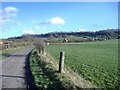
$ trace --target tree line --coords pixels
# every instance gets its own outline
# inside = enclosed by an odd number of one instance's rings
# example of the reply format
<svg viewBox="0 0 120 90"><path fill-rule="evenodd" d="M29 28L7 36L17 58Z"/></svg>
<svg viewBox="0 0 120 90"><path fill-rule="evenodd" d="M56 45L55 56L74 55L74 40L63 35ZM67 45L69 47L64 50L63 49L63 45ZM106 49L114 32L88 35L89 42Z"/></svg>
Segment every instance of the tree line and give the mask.
<svg viewBox="0 0 120 90"><path fill-rule="evenodd" d="M106 30L102 30L94 32L90 31L80 32L54 32L43 34L39 34L27 35L23 35L18 37L14 37L8 38L8 40L11 39L25 39L29 37L38 38L51 38L49 37L57 38L61 37L65 38L65 37L69 36L73 35L71 36L84 37L82 38L89 37L95 37L105 39L119 39L120 37L120 29L108 29Z"/></svg>

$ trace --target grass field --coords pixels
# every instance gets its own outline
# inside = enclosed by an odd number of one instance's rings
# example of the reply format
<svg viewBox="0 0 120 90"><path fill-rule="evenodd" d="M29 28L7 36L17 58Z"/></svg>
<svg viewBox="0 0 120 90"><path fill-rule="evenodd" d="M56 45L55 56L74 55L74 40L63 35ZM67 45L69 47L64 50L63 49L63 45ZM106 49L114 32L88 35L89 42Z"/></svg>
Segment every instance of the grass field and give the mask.
<svg viewBox="0 0 120 90"><path fill-rule="evenodd" d="M59 60L59 53L60 51L64 51L65 53L65 66L70 68L76 72L81 75L87 80L88 80L92 83L99 87L106 88L112 88L116 87L117 74L118 58L118 40L105 40L107 41L90 42L76 44L58 45L52 45L46 46L46 51L52 55L55 59L55 60Z"/></svg>

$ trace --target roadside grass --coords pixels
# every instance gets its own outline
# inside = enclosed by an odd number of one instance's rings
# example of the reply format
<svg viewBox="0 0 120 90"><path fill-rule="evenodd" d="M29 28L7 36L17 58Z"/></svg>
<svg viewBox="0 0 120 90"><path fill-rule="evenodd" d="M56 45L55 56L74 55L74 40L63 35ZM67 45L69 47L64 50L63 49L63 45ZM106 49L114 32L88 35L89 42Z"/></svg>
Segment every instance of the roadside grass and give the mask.
<svg viewBox="0 0 120 90"><path fill-rule="evenodd" d="M29 60L30 69L32 73L34 80L35 85L37 86L39 90L73 90L75 88L71 82L67 79L66 79L62 73L58 73L51 64L51 63L46 62L44 59L37 54L37 50L34 49L31 53L29 58L30 62Z"/></svg>
<svg viewBox="0 0 120 90"><path fill-rule="evenodd" d="M33 47L31 46L26 46L28 47L24 47L12 48L6 50L0 51L0 57L2 57L2 59L6 58L19 51L21 51L26 48Z"/></svg>

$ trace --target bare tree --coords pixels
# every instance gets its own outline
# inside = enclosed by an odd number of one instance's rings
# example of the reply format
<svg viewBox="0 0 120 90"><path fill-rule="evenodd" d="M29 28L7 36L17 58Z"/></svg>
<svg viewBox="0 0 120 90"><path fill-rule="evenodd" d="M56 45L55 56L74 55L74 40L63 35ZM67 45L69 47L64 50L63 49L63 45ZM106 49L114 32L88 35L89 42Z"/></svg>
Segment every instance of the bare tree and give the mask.
<svg viewBox="0 0 120 90"><path fill-rule="evenodd" d="M35 44L36 49L38 50L39 54L44 54L44 50L45 52L44 47L44 40L40 38L37 38Z"/></svg>

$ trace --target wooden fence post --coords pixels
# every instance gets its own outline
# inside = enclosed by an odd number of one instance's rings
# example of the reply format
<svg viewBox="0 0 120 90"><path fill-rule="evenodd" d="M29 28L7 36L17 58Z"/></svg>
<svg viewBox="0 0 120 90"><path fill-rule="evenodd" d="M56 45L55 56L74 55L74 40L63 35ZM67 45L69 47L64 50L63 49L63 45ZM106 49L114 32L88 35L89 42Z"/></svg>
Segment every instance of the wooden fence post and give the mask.
<svg viewBox="0 0 120 90"><path fill-rule="evenodd" d="M59 72L62 73L64 68L64 60L65 52L60 52L60 56L59 65Z"/></svg>

